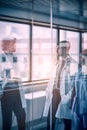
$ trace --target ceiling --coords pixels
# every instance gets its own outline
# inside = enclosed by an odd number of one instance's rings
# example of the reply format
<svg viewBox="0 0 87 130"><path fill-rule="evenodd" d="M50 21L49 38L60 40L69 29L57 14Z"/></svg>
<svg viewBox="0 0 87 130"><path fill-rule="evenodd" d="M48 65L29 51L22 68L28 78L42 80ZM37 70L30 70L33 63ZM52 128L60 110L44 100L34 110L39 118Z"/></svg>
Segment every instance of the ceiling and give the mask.
<svg viewBox="0 0 87 130"><path fill-rule="evenodd" d="M33 10L33 12L36 12L42 14L48 15L50 16L52 10L52 13L53 17L57 17L60 16L68 18L72 18L72 17L77 19L79 18L81 20L87 21L87 0L0 0L0 6L12 8L22 10L29 11L29 12Z"/></svg>

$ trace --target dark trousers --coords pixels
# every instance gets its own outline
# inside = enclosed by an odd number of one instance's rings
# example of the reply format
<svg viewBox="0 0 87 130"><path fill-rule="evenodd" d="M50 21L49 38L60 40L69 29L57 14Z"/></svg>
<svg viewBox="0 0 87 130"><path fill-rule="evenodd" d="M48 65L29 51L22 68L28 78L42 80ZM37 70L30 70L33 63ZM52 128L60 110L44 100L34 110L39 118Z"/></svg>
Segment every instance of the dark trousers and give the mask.
<svg viewBox="0 0 87 130"><path fill-rule="evenodd" d="M75 112L74 113L74 129L77 130L87 130L87 114L80 115Z"/></svg>
<svg viewBox="0 0 87 130"><path fill-rule="evenodd" d="M52 115L50 112L50 108L49 111L47 119L47 130L51 130L52 127L52 130L56 129L55 128L55 124L56 120L55 116L58 106L59 103L61 99L59 89L54 89L53 92L52 105L51 103L52 107ZM52 123L50 127L50 124L50 119L52 119Z"/></svg>
<svg viewBox="0 0 87 130"><path fill-rule="evenodd" d="M71 130L71 120L69 119L63 119L64 123L64 130Z"/></svg>
<svg viewBox="0 0 87 130"><path fill-rule="evenodd" d="M19 91L18 87L16 90L11 90L13 89L8 87L4 89L3 96L1 100L2 117L2 124L3 122L2 127L2 129L5 130L11 130L12 118L12 113L13 111L17 119L18 129L19 130L25 130L25 112L24 108L22 108L21 100Z"/></svg>

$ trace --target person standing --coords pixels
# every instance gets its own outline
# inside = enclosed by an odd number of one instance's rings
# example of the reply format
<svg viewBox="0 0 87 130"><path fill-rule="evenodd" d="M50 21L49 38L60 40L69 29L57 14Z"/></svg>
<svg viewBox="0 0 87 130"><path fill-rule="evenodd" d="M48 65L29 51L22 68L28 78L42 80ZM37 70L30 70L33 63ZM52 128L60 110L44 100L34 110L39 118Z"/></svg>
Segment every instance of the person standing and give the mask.
<svg viewBox="0 0 87 130"><path fill-rule="evenodd" d="M58 53L57 54L59 58L58 59L58 64L57 64L55 76L53 81L52 84L47 87L47 93L45 105L44 111L43 115L46 116L47 116L47 130L52 130L50 129L54 130L55 128L55 126L56 118L60 118L63 119L64 123L64 130L71 130L71 124L72 114L70 106L70 101L72 90L71 86L70 83L71 85L70 74L70 65L72 62L76 62L70 57L69 53L70 47L70 42L68 41L61 41L60 43L59 41L58 51L57 51ZM50 88L51 85L51 90ZM51 107L52 109L49 108ZM52 120L51 118L52 116ZM53 111L50 111L51 110Z"/></svg>
<svg viewBox="0 0 87 130"><path fill-rule="evenodd" d="M69 53L70 47L70 42L68 41L64 41L60 42L60 45L59 54L63 61L64 59L65 63L64 66L60 75L60 92L61 100L58 107L56 114L56 118L58 118L63 119L64 125L64 130L71 130L72 124L72 117L71 102L71 96L73 89L71 86L71 82L70 71L70 66L72 62L76 62L70 57Z"/></svg>
<svg viewBox="0 0 87 130"><path fill-rule="evenodd" d="M79 60L80 58L79 65L78 73L76 73L75 78L73 85L74 87L72 95L72 102L73 100L72 104L72 108L74 117L74 129L77 130L87 130L87 50L83 50L82 55L81 53ZM85 55L84 53L85 51Z"/></svg>
<svg viewBox="0 0 87 130"><path fill-rule="evenodd" d="M11 70L15 71L14 64L15 63L16 65L18 61L17 60L17 56L15 56L14 52L17 50L15 50L16 48L15 47L16 39L12 37L9 36L9 37L4 38L2 41L2 52L3 50L2 55L2 74L1 72L3 81L2 87L3 89L3 94L1 98L1 102L2 118L2 130L11 130L12 120L12 115L13 111L16 117L18 126L18 130L23 130L27 129L25 128L26 124L25 126L26 115L25 111L26 103L24 96L24 94L20 79L18 78L13 78L11 74Z"/></svg>

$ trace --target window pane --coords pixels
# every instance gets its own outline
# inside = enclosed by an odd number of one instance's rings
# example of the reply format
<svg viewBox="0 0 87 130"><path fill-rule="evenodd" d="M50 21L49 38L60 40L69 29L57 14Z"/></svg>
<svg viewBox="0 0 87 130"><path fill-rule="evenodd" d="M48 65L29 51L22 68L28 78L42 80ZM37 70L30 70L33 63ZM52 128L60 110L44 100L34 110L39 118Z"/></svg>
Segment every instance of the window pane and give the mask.
<svg viewBox="0 0 87 130"><path fill-rule="evenodd" d="M83 39L83 41L82 45L83 49L87 49L87 33L83 33L83 37L82 35Z"/></svg>
<svg viewBox="0 0 87 130"><path fill-rule="evenodd" d="M33 67L32 72L32 78L33 80L46 79L50 77L51 65L53 61L54 64L55 60L55 52L57 40L57 30L55 29L53 29L53 38L51 43L51 30L50 28L42 27L34 26L33 29L33 39L32 54L32 67L33 65L32 69Z"/></svg>
<svg viewBox="0 0 87 130"><path fill-rule="evenodd" d="M10 76L13 77L20 77L22 81L26 81L29 80L29 51L29 26L25 24L21 24L10 22L0 22L0 61L1 67L0 72L1 70L0 75L1 73L0 77L2 78L3 76L3 72L5 72L8 68L10 72ZM15 39L16 43L15 44L15 49L12 50L13 46L14 45L9 42L11 41L6 40L7 39L13 39L11 38ZM5 43L4 41L3 45L2 47L2 42L5 38ZM7 56L6 54L7 52Z"/></svg>
<svg viewBox="0 0 87 130"><path fill-rule="evenodd" d="M68 40L69 41L71 46L70 45L70 49L69 53L72 58L77 62L78 62L79 46L79 33L77 32L72 31L60 30L60 41L63 40ZM78 64L76 63L72 63L71 66L71 70L70 71L72 76L73 74L74 76L75 72L77 72L78 68Z"/></svg>

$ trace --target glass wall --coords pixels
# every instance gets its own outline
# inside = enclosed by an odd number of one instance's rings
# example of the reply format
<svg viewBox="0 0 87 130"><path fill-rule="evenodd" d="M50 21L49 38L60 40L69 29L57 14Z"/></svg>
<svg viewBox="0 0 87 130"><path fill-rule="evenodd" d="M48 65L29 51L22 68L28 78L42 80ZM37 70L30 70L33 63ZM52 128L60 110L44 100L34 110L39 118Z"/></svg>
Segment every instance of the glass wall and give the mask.
<svg viewBox="0 0 87 130"><path fill-rule="evenodd" d="M0 73L0 78L2 79L7 77L10 78L14 78L14 77L23 79L21 80L23 81L27 81L27 83L31 82L30 83L27 87L23 87L24 92L24 98L26 102L26 114L27 112L26 121L28 122L28 126L25 127L30 127L30 122L32 122L39 119L43 119L42 115L44 110L45 104L46 95L50 93L46 91L48 86L48 82L51 81L51 84L54 79L54 77L50 76L54 73L54 69L53 69L56 65L56 59L57 57L56 52L58 41L66 40L70 42L70 49L69 54L72 59L71 67L70 69L70 73L71 77L72 75L74 76L78 69L79 58L79 42L80 37L79 32L61 29L56 27L55 28L48 26L50 27L43 25L43 26L29 24L10 22L6 22L2 21L1 23L0 21L0 35L1 33L0 42L0 68L1 66ZM86 49L86 32L83 36L83 48ZM36 87L35 81L39 81L38 80L42 83L42 81L46 81L48 80L44 86L44 84L40 84L40 88L38 83L37 86L39 87ZM8 45L8 41L12 40L12 38L14 38L14 42L9 42L9 44ZM48 90L51 90L51 88L53 84L49 85L50 89ZM51 118L52 120L52 113L49 114L51 114L50 120ZM32 130L33 128L33 124L32 126ZM52 109L51 108L51 113L52 111ZM40 121L41 124L41 120Z"/></svg>
<svg viewBox="0 0 87 130"><path fill-rule="evenodd" d="M70 51L69 53L72 58L76 61L76 63L72 63L71 71L71 75L74 75L77 70L78 66L78 62L79 48L79 32L77 32L60 29L59 34L60 37L58 38L58 29L56 28L52 28L52 38L51 35L51 28L49 27L43 26L39 26L33 25L32 43L32 51L30 51L30 25L26 24L22 24L10 22L0 22L0 35L1 33L0 42L0 53L1 57L0 58L1 66L1 70L0 77L2 78L4 74L4 70L11 68L11 76L14 77L21 77L22 81L30 81L30 73L31 75L31 80L33 81L38 80L42 80L49 79L51 72L51 64L55 65L56 61L56 45L59 38L61 42L63 40L68 40L70 43ZM6 58L3 54L4 51L3 50L2 41L7 38L13 38L11 37L15 38L16 41L15 46L15 51L11 53L13 54L14 54L11 65L10 63L10 59L6 59ZM86 42L86 33L84 33L83 38L83 48L85 49L87 45ZM30 57L30 52L32 52L31 55ZM10 48L11 50L11 46L10 44ZM29 60L32 59L31 61ZM14 69L15 71L12 70ZM31 69L31 74L30 72ZM8 52L10 53L12 52ZM8 64L8 68L7 66ZM24 31L21 31L22 30ZM33 58L30 58L31 57Z"/></svg>
<svg viewBox="0 0 87 130"><path fill-rule="evenodd" d="M64 5L62 0L47 0L43 1L37 0L19 0L18 5L24 5L24 7L19 9L24 11L23 16L24 14L26 19L27 15L30 21L22 19L16 19L12 18L12 19L8 18L8 20L13 20L8 22L4 21L0 21L0 84L0 94L3 94L2 85L3 81L5 81L5 78L19 78L24 82L20 82L17 79L18 86L16 86L14 80L12 83L10 89L16 88L16 94L15 91L9 91L8 88L5 88L4 93L7 92L7 95L4 94L3 101L8 100L4 106L4 109L6 113L5 117L8 118L9 114L8 113L10 107L16 107L16 110L19 110L18 114L23 114L21 119L25 120L21 126L26 124L26 129L30 130L37 129L47 129L47 115L44 116L45 105L50 105L46 107L50 114L48 123L51 125L52 124L52 120L56 115L52 113L54 109L57 110L60 99L60 92L62 96L61 87L67 87L63 91L69 91L63 93L64 97L61 96L63 107L60 106L61 110L60 110L60 115L65 111L61 111L64 107L66 104L70 103L69 94L71 94L71 86L65 84L71 83L71 77L75 76L75 74L78 70L79 56L79 52L80 48L79 47L82 43L82 49L87 49L87 33L84 33L81 38L80 31L74 31L74 29L69 28L62 26L68 25L67 20L65 20L66 14L70 12L70 8L66 1ZM66 68L64 68L66 72L62 76L62 71L55 73L56 67L61 68L61 64L60 66L56 63L57 57L56 51L58 42L64 40L70 41L70 49L69 54L72 60L70 68L70 76L68 73L69 66L67 70L68 62L67 60ZM61 118L57 117L58 121L56 129L63 130L63 125L61 126L59 125L63 124L63 120L59 120ZM17 121L14 114L12 118L12 125L17 127ZM63 24L63 19L60 18L60 14L64 14L64 25ZM69 11L65 9L65 4L69 7ZM69 113L71 104L69 104L69 109L65 110ZM53 95L54 97L54 102L51 101ZM68 76L69 82L65 81ZM55 86L57 78L58 84ZM73 15L75 10L71 11ZM83 43L80 41L83 37ZM25 5L28 9L26 12ZM62 80L59 79L63 76ZM9 80L5 85L10 82ZM21 102L22 105L20 105L20 98ZM40 8L38 4L38 3L40 3ZM24 118L26 114L26 119ZM0 124L1 129L2 124ZM52 125L50 129L52 130ZM56 23L56 25L53 24ZM59 89L58 86L56 86L59 85ZM74 8L74 3L73 6Z"/></svg>

